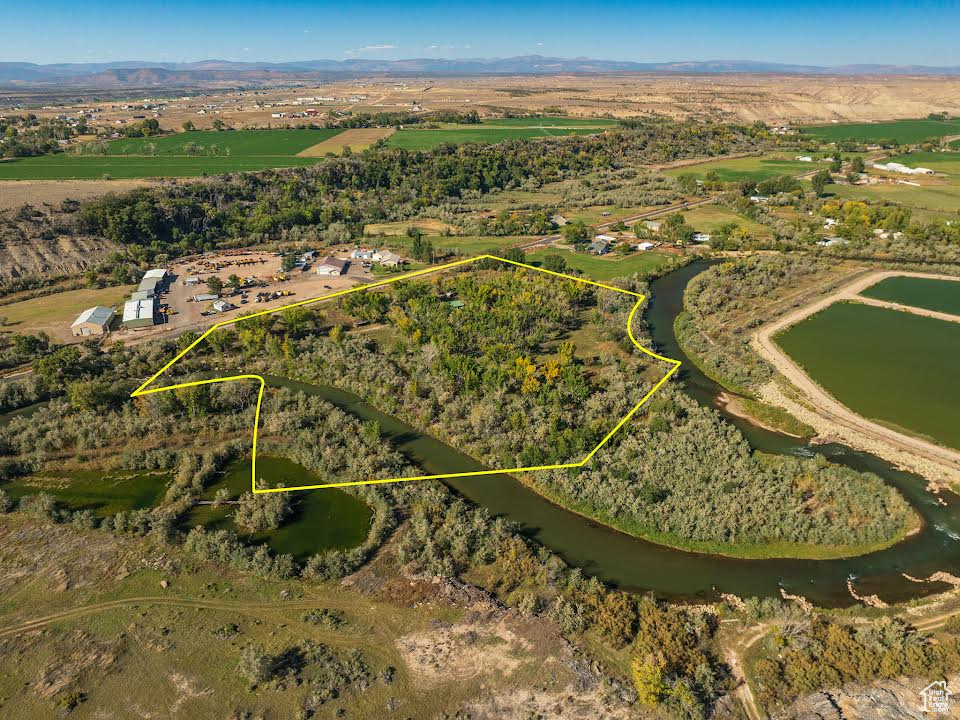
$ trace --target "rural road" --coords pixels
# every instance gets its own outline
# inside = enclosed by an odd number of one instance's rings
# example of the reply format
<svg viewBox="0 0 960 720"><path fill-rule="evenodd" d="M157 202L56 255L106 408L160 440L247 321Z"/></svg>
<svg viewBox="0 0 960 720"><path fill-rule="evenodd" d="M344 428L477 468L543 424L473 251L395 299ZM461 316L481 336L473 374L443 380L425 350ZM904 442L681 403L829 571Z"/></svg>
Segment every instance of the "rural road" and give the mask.
<svg viewBox="0 0 960 720"><path fill-rule="evenodd" d="M751 338L751 345L798 389L819 415L839 425L862 434L869 438L960 472L960 452L928 441L901 433L862 417L841 404L818 385L778 347L772 338L780 331L822 310L835 302L854 299L858 302L912 312L916 314L960 322L960 318L919 308L906 308L897 304L860 297L858 293L888 277L901 276L960 281L960 278L924 273L893 271L879 271L861 276L833 293L761 327Z"/></svg>
<svg viewBox="0 0 960 720"><path fill-rule="evenodd" d="M140 605L154 605L226 611L257 615L267 612L286 609L312 609L322 607L332 607L337 604L328 600L278 600L274 602L257 602L217 601L201 599L180 598L168 596L140 596L107 601L78 607L0 628L0 639L43 628L51 624L105 611Z"/></svg>

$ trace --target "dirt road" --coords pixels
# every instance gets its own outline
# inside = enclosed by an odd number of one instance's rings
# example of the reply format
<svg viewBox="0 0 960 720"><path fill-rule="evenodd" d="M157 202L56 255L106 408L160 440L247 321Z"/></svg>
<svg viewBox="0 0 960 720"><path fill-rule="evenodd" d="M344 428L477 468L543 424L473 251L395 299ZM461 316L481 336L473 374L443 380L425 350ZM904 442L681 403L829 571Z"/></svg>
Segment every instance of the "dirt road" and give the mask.
<svg viewBox="0 0 960 720"><path fill-rule="evenodd" d="M894 271L878 271L860 277L831 294L783 316L777 320L760 328L751 338L751 344L762 357L769 362L798 389L816 412L831 422L903 452L960 472L960 452L940 446L928 441L901 433L861 417L840 403L821 388L776 345L772 337L782 330L822 310L835 302L853 299L873 305L905 310L921 315L941 318L947 314L916 308L906 308L897 304L860 297L858 293L888 277L903 276L937 279L960 280L953 277L932 274ZM953 322L960 321L956 316L946 316Z"/></svg>

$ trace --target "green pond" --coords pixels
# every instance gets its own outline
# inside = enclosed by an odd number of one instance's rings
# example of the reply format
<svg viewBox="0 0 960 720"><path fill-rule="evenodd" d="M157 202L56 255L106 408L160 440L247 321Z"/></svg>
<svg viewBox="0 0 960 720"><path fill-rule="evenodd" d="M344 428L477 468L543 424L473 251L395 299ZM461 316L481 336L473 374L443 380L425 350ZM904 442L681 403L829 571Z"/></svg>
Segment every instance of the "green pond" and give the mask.
<svg viewBox="0 0 960 720"><path fill-rule="evenodd" d="M957 360L960 356L960 324L852 302L835 304L780 333L775 340L814 380L846 406L869 419L932 439L947 446L960 448L960 423L957 418L960 405L960 382L957 375Z"/></svg>
<svg viewBox="0 0 960 720"><path fill-rule="evenodd" d="M861 295L889 302L951 314L960 315L960 281L900 276L887 278L861 292Z"/></svg>
<svg viewBox="0 0 960 720"><path fill-rule="evenodd" d="M367 538L373 512L361 499L335 488L290 492L294 513L283 526L273 532L256 534L249 538L254 542L265 542L274 552L291 554L300 561L325 550L350 548L359 545ZM317 477L304 467L283 458L259 455L257 459L257 475L272 486L281 483L289 487L317 483ZM250 458L230 462L220 479L205 490L201 501L212 501L217 491L222 488L228 489L232 500L251 489ZM233 505L226 504L216 508L211 505L195 505L183 523L185 527L203 526L208 529L230 529L245 537L244 533L234 526L231 518Z"/></svg>
<svg viewBox="0 0 960 720"><path fill-rule="evenodd" d="M92 470L62 472L49 471L3 483L3 489L13 498L18 499L25 496L46 492L54 496L58 502L72 510L91 510L101 517L107 517L118 512L148 508L160 501L171 478L169 474L161 472L139 472Z"/></svg>

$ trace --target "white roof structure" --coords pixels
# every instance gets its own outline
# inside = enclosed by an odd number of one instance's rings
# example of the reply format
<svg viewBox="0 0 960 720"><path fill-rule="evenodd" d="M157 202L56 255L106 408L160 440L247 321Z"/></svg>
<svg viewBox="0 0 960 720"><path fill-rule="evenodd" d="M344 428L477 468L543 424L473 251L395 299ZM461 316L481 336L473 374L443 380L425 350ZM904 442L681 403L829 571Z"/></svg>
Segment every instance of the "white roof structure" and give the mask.
<svg viewBox="0 0 960 720"><path fill-rule="evenodd" d="M165 269L150 269L144 274L144 278L153 278L162 279L166 277L169 271Z"/></svg>
<svg viewBox="0 0 960 720"><path fill-rule="evenodd" d="M105 326L109 323L115 313L112 308L104 306L96 306L86 310L72 323L71 327L75 327L81 324L90 322Z"/></svg>
<svg viewBox="0 0 960 720"><path fill-rule="evenodd" d="M153 300L131 300L126 302L124 306L123 318L123 322L144 319L153 319L153 314L154 304Z"/></svg>

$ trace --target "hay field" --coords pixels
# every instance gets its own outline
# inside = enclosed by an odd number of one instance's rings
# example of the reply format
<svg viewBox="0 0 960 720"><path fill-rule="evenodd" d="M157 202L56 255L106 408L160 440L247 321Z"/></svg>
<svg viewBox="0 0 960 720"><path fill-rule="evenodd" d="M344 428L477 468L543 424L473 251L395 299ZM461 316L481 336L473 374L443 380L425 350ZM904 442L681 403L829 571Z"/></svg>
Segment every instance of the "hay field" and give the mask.
<svg viewBox="0 0 960 720"><path fill-rule="evenodd" d="M346 145L354 152L366 149L382 139L388 138L395 132L394 128L358 128L345 130L330 138L324 140L297 153L297 157L322 157L330 153L339 154Z"/></svg>

